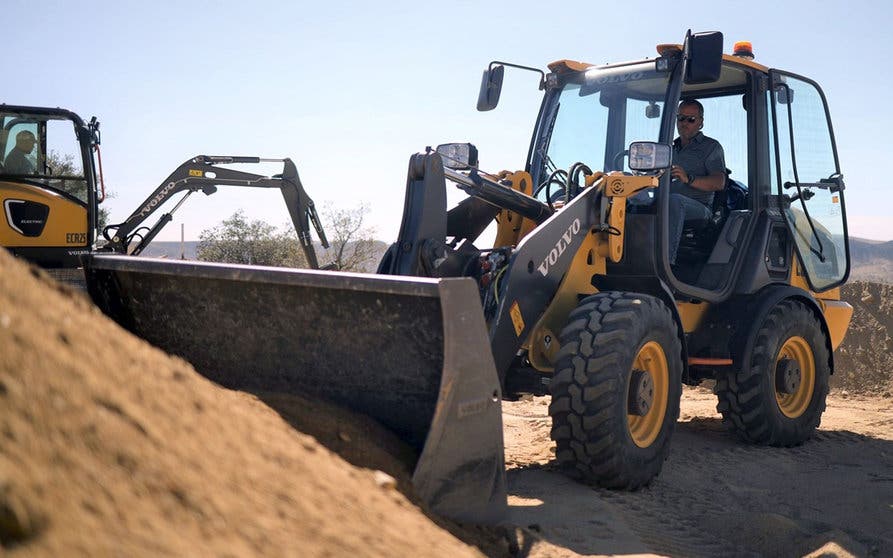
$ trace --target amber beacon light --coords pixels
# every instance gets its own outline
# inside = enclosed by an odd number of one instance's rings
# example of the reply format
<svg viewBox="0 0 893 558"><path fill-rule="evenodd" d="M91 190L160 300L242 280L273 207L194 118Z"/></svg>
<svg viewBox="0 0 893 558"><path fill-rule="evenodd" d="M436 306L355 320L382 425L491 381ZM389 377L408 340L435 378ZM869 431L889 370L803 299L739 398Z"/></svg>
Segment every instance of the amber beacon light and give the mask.
<svg viewBox="0 0 893 558"><path fill-rule="evenodd" d="M749 59L753 59L754 57L752 43L748 41L739 41L734 44L733 55Z"/></svg>

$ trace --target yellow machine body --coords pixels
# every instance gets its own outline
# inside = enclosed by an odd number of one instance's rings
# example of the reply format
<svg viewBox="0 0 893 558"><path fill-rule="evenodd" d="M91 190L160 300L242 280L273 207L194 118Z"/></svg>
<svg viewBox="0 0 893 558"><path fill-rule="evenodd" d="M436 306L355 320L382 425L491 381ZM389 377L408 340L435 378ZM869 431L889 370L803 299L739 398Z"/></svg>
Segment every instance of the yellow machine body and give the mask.
<svg viewBox="0 0 893 558"><path fill-rule="evenodd" d="M88 244L88 211L85 204L58 191L25 183L16 183L5 180L0 182L0 202L3 208L4 218L0 226L0 245L10 248L20 247L68 250L75 248L86 248ZM39 228L39 234L28 234L29 230L15 220L14 215L16 208L28 202L45 207L47 212L45 219L39 217L26 219L26 224L34 231Z"/></svg>

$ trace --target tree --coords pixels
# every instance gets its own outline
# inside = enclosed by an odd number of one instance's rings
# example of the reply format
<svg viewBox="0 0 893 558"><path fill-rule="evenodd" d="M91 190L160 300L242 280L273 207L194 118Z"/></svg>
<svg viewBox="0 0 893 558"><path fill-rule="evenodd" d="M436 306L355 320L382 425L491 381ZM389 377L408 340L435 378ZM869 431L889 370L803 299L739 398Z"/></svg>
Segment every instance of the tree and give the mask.
<svg viewBox="0 0 893 558"><path fill-rule="evenodd" d="M83 177L83 171L76 166L74 154L70 153L61 154L51 149L46 159L47 173L52 177L65 177L57 183L51 180L50 185L57 187L63 191L87 203L87 179L76 177ZM100 232L108 224L109 212L106 208L100 207L97 216L97 227ZM115 196L109 191L105 197L110 198Z"/></svg>
<svg viewBox="0 0 893 558"><path fill-rule="evenodd" d="M337 208L330 204L326 204L323 209L324 225L330 247L324 254L330 260L336 270L345 271L372 271L368 268L376 263L379 255L374 237L374 228L364 226L364 218L369 210L365 202L352 209L343 209Z"/></svg>
<svg viewBox="0 0 893 558"><path fill-rule="evenodd" d="M205 261L301 268L309 266L291 222L280 229L258 220L249 221L243 211L239 210L216 227L202 231L197 252L198 259ZM339 209L328 203L323 210L323 226L331 247L327 250L316 248L320 265L330 264L336 271L371 271L379 255L373 229L363 225L368 208L364 204L352 209Z"/></svg>
<svg viewBox="0 0 893 558"><path fill-rule="evenodd" d="M288 267L306 267L307 263L300 249L294 232L288 233L279 232L276 227L258 220L248 221L243 210L239 210L216 227L202 231L197 252L198 259L203 261Z"/></svg>

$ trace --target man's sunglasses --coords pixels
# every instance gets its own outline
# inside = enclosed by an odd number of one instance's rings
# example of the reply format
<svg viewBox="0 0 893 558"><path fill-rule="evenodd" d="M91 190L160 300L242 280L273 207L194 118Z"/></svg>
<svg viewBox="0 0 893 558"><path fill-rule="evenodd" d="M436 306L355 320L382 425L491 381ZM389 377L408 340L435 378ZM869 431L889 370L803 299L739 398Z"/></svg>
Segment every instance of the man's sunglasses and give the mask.
<svg viewBox="0 0 893 558"><path fill-rule="evenodd" d="M679 122L687 121L689 123L695 123L699 117L695 116L677 115L676 119Z"/></svg>

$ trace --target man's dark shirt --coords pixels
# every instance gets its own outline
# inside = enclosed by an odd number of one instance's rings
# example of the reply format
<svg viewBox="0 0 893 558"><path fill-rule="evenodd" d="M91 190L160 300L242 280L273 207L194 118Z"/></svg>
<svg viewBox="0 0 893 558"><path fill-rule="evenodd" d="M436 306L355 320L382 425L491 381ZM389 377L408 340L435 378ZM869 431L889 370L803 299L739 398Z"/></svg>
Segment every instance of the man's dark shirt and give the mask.
<svg viewBox="0 0 893 558"><path fill-rule="evenodd" d="M25 153L20 149L16 147L11 150L4 163L5 171L10 174L35 174L36 169L33 163L27 158Z"/></svg>
<svg viewBox="0 0 893 558"><path fill-rule="evenodd" d="M698 132L686 146L682 147L679 137L674 141L673 164L679 165L692 177L706 176L720 172L724 174L726 170L723 148L718 141L706 136L702 132ZM713 192L702 191L674 179L671 184L671 192L681 194L701 202L708 207L712 207Z"/></svg>

